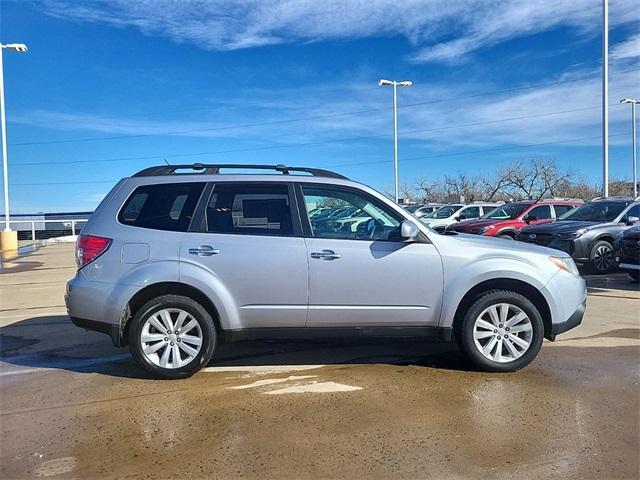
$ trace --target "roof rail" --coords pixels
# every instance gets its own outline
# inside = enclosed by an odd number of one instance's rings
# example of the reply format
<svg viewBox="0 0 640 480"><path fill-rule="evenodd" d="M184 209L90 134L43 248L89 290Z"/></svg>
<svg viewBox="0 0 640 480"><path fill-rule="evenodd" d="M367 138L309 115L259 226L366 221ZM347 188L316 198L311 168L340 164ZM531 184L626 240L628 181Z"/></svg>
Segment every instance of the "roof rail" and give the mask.
<svg viewBox="0 0 640 480"><path fill-rule="evenodd" d="M552 197L550 198L545 198L538 200L538 203L546 203L559 201L574 202L583 202L583 200L578 198L558 197Z"/></svg>
<svg viewBox="0 0 640 480"><path fill-rule="evenodd" d="M638 197L634 199L634 197L630 195L615 195L611 196L601 196L593 198L591 201L604 200L626 200L637 201L640 197Z"/></svg>
<svg viewBox="0 0 640 480"><path fill-rule="evenodd" d="M186 173L178 173L178 170L193 170L189 174L219 174L221 169L233 169L274 170L288 176L292 172L303 172L308 173L314 176L341 179L349 179L337 173L322 169L302 167L289 167L281 164L277 165L261 165L239 164L208 164L196 163L189 165L164 165L145 168L132 176L136 177L159 176L184 174Z"/></svg>

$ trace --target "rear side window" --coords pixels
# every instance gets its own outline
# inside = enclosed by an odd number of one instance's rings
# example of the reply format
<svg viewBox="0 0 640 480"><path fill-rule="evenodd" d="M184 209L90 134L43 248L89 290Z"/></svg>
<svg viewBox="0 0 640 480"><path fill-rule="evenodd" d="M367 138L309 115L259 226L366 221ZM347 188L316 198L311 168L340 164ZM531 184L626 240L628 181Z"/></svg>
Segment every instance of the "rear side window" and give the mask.
<svg viewBox="0 0 640 480"><path fill-rule="evenodd" d="M207 231L213 233L267 235L292 236L293 232L291 206L288 186L283 184L258 184L220 183L215 185L211 198L206 211Z"/></svg>
<svg viewBox="0 0 640 480"><path fill-rule="evenodd" d="M556 217L560 217L562 215L575 208L575 206L571 205L564 204L560 205L554 205L555 213L556 213Z"/></svg>
<svg viewBox="0 0 640 480"><path fill-rule="evenodd" d="M194 210L205 184L199 183L173 183L142 186L135 189L122 208L118 216L119 222L126 225L152 229L184 232L188 229Z"/></svg>
<svg viewBox="0 0 640 480"><path fill-rule="evenodd" d="M465 209L460 212L459 216L460 220L469 219L474 219L480 217L480 207L474 206L475 207L470 207Z"/></svg>
<svg viewBox="0 0 640 480"><path fill-rule="evenodd" d="M537 220L544 219L551 219L551 210L550 205L540 205L535 207L528 212L527 216L536 218Z"/></svg>

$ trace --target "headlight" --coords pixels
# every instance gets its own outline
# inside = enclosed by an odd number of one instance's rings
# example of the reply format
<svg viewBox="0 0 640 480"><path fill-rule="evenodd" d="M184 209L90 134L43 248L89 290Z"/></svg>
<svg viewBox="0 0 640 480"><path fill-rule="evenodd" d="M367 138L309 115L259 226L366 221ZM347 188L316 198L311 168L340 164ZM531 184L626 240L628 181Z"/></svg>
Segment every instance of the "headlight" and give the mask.
<svg viewBox="0 0 640 480"><path fill-rule="evenodd" d="M560 235L561 238L566 240L577 239L588 231L586 228L582 228L575 231L576 232L565 233Z"/></svg>
<svg viewBox="0 0 640 480"><path fill-rule="evenodd" d="M555 264L558 268L574 275L579 276L579 272L577 267L575 263L572 258L568 257L562 257L550 256L549 258L551 262Z"/></svg>

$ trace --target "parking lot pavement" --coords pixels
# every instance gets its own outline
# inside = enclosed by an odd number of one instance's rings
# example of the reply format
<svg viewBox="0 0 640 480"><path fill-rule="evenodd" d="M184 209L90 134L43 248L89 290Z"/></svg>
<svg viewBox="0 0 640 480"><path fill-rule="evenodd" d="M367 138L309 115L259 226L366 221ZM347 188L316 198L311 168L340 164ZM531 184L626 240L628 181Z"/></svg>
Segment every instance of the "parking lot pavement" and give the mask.
<svg viewBox="0 0 640 480"><path fill-rule="evenodd" d="M453 345L403 340L353 343L337 342L246 342L222 346L210 366L186 381L150 380L131 360L126 350L114 349L106 336L72 327L63 308L64 281L74 273L72 244L48 245L28 256L3 262L0 277L0 441L0 478L7 478L418 478L638 478L640 442L640 290L623 274L589 278L588 310L582 326L546 344L532 365L515 374L485 374L473 370Z"/></svg>

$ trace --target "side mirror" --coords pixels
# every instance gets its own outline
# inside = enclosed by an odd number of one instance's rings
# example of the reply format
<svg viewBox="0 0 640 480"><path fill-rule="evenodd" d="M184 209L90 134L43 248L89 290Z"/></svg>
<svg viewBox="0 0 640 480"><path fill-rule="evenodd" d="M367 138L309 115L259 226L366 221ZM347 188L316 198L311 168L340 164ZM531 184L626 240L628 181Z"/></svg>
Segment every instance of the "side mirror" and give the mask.
<svg viewBox="0 0 640 480"><path fill-rule="evenodd" d="M413 241L419 235L420 231L417 225L409 220L404 220L401 225L400 232L401 238L405 240Z"/></svg>
<svg viewBox="0 0 640 480"><path fill-rule="evenodd" d="M632 216L628 216L626 219L625 223L630 226L640 222L640 218L638 217Z"/></svg>
<svg viewBox="0 0 640 480"><path fill-rule="evenodd" d="M536 221L537 219L537 217L535 215L529 214L523 218L523 221L527 223L527 224L533 221Z"/></svg>

